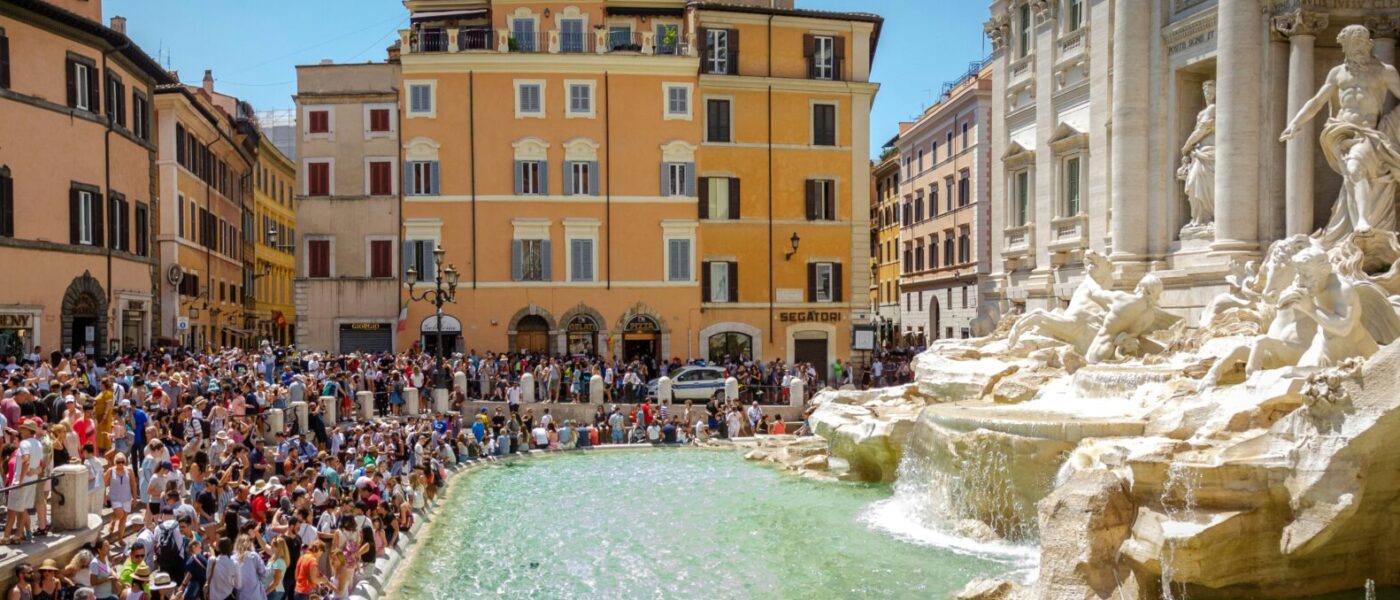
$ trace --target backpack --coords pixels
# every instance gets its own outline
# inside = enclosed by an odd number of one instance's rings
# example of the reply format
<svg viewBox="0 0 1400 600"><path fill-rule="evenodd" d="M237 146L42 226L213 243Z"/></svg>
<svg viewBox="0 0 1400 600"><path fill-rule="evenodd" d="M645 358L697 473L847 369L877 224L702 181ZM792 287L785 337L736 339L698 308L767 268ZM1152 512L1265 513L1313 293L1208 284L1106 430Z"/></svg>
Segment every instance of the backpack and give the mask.
<svg viewBox="0 0 1400 600"><path fill-rule="evenodd" d="M168 528L161 525L156 544L156 562L160 569L169 572L179 571L185 561L176 537L179 528Z"/></svg>

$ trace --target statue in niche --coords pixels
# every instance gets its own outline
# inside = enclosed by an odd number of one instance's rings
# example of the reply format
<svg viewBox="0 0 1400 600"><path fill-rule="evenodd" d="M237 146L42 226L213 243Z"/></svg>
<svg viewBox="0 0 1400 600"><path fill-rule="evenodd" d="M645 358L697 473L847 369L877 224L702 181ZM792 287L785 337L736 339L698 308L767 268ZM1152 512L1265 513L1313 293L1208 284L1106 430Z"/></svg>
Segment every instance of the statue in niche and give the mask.
<svg viewBox="0 0 1400 600"><path fill-rule="evenodd" d="M1296 136L1300 127L1329 105L1336 110L1323 127L1320 138L1323 153L1330 167L1343 177L1343 185L1323 237L1324 246L1330 247L1349 233L1368 234L1373 231L1395 232L1395 180L1400 177L1400 111L1393 110L1382 117L1382 110L1389 96L1400 97L1400 72L1373 56L1370 32L1363 25L1348 25L1337 37L1346 61L1330 71L1323 86L1299 111L1281 135L1281 142Z"/></svg>
<svg viewBox="0 0 1400 600"><path fill-rule="evenodd" d="M1106 305L1099 300L1098 292L1112 287L1112 264L1106 256L1091 250L1086 252L1084 260L1086 275L1074 292L1067 307L1053 310L1034 309L1018 318L1008 334L1007 348L1015 348L1026 334L1048 338L1071 345L1080 354L1086 352L1093 337L1102 321Z"/></svg>
<svg viewBox="0 0 1400 600"><path fill-rule="evenodd" d="M1141 279L1132 293L1102 289L1096 293L1097 300L1107 306L1107 313L1100 328L1094 336L1085 358L1087 363L1094 364L1160 353L1165 347L1146 336L1169 327L1181 319L1159 307L1159 300L1163 287L1161 280L1154 274L1148 274Z"/></svg>
<svg viewBox="0 0 1400 600"><path fill-rule="evenodd" d="M1215 95L1215 82L1211 80L1203 83L1202 90L1206 105L1197 115L1195 128L1188 136L1181 149L1181 165L1177 172L1177 177L1184 182L1184 190L1190 209L1190 220L1182 231L1184 235L1189 230L1203 230L1212 224L1214 219L1215 151L1215 122L1216 118Z"/></svg>

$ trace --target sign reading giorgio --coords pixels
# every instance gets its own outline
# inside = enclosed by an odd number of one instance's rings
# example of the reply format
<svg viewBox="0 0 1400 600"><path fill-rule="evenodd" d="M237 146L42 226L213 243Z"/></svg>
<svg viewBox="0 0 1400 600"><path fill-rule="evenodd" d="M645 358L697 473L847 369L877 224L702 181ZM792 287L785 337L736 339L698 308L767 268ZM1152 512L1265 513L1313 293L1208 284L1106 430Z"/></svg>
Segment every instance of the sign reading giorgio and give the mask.
<svg viewBox="0 0 1400 600"><path fill-rule="evenodd" d="M811 322L829 323L842 321L842 313L834 311L821 311L812 310L808 311L802 311L780 312L779 317L780 322L798 323Z"/></svg>

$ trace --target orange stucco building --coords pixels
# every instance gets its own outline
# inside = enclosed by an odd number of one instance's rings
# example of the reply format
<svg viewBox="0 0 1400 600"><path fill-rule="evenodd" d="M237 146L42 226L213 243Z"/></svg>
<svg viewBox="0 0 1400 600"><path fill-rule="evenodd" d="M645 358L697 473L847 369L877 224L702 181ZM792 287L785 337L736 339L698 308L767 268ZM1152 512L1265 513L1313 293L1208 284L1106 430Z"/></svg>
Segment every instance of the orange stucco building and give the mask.
<svg viewBox="0 0 1400 600"><path fill-rule="evenodd" d="M150 347L161 334L158 269L152 236L159 219L153 206L159 196L153 172L156 159L152 104L156 86L174 80L126 37L124 19L114 18L110 27L102 25L100 0L57 0L50 2L18 0L0 3L0 264L9 265L0 288L0 355L67 350L104 353Z"/></svg>
<svg viewBox="0 0 1400 600"><path fill-rule="evenodd" d="M447 306L449 343L463 350L539 350L616 356L705 357L741 353L763 359L807 360L823 367L849 355L851 327L868 320L868 112L876 87L867 78L881 19L873 15L797 10L788 2L522 2L409 0L413 26L401 32L404 267L433 273L431 249L439 243L462 276L456 305ZM429 305L413 302L399 347L434 344L436 327Z"/></svg>

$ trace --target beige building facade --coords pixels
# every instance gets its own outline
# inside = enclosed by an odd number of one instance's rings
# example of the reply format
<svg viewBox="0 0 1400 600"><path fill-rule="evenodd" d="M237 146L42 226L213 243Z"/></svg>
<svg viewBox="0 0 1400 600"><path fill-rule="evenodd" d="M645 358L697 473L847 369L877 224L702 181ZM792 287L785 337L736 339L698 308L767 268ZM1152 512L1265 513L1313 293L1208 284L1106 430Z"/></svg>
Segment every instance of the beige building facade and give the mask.
<svg viewBox="0 0 1400 600"><path fill-rule="evenodd" d="M297 67L296 231L278 243L293 246L296 257L294 292L296 343L302 348L326 351L382 351L394 349L401 281L400 204L402 160L399 149L399 63L380 63L307 65Z"/></svg>

